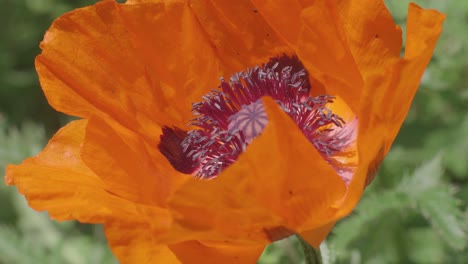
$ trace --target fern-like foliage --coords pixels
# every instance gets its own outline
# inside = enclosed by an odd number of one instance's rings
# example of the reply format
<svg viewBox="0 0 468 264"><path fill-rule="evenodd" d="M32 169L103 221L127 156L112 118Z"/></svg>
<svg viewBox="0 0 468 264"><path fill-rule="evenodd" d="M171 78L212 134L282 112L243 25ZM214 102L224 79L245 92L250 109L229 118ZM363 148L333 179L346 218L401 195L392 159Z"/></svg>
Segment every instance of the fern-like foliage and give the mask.
<svg viewBox="0 0 468 264"><path fill-rule="evenodd" d="M0 116L0 170L3 172L5 168L6 164L19 162L26 157L35 155L42 149L46 141L45 138L45 131L43 127L31 122L25 122L20 128L12 127L8 127L4 119Z"/></svg>
<svg viewBox="0 0 468 264"><path fill-rule="evenodd" d="M431 160L419 167L412 173L405 176L396 187L380 190L370 188L352 215L338 224L333 231L334 235L329 240L338 255L339 263L347 263L355 261L359 263L435 263L447 263L451 259L450 250L459 251L467 247L466 216L461 210L452 185L446 182L443 178L442 155L437 155Z"/></svg>

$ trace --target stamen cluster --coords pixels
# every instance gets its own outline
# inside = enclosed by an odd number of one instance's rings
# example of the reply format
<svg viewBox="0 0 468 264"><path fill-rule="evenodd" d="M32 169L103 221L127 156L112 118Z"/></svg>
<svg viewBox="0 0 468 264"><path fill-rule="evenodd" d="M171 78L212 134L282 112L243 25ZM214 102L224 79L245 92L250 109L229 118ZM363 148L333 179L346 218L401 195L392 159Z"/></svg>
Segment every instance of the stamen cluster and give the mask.
<svg viewBox="0 0 468 264"><path fill-rule="evenodd" d="M189 131L181 141L180 145L184 162L190 162L190 165L184 164L184 168L191 167L191 173L199 177L206 178L214 177L231 164L235 162L240 154L245 151L248 144L261 133L268 121L260 97L271 96L295 122L309 140L327 160L336 153L342 150L341 144L330 136L334 128L343 126L344 121L325 106L333 101L333 97L326 95L315 97L309 96L310 86L307 72L296 57L282 56L271 60L262 67L255 67L246 71L234 74L227 83L222 77L219 90L214 90L203 96L203 101L193 104L192 110L195 116L191 121L190 125L197 128Z"/></svg>

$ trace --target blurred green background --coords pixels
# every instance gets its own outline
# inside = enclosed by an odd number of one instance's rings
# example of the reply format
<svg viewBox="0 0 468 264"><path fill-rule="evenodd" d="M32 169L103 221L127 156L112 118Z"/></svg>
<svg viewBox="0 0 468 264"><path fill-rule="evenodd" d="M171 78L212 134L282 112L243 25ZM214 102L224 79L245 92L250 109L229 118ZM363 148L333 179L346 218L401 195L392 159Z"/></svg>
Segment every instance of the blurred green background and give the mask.
<svg viewBox="0 0 468 264"><path fill-rule="evenodd" d="M424 7L438 9L447 15L443 33L406 121L390 153L382 164L378 177L367 190L361 202L353 214L339 223L321 247L325 263L468 263L467 241L468 219L468 50L468 1L450 0L421 0L416 2ZM69 118L54 111L47 103L40 88L34 68L34 57L40 52L38 45L45 31L54 19L72 9L94 3L90 0L0 0L0 37L0 172L9 163L19 163L23 158L36 154L56 130L68 122ZM15 189L0 184L0 263L77 263L117 263L107 245L101 226L80 224L75 222L59 223L49 220L46 213L37 213L28 207L23 197L17 194ZM269 245L258 263L304 263L302 251L294 237ZM398 0L386 1L396 21L404 27L408 1Z"/></svg>

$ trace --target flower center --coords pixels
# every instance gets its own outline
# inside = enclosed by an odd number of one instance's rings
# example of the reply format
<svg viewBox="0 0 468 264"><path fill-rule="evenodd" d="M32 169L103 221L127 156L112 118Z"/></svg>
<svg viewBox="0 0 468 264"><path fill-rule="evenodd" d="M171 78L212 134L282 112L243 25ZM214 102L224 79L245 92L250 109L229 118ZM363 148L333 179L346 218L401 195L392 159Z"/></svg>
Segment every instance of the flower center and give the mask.
<svg viewBox="0 0 468 264"><path fill-rule="evenodd" d="M160 150L177 170L203 178L211 178L216 176L224 169L236 161L238 157L256 137L260 135L269 121L260 97L271 96L281 107L292 118L303 133L322 155L340 174L346 175L347 170L335 156L348 148L355 138L355 124L345 125L344 120L328 109L326 105L332 103L334 98L327 95L313 97L309 96L310 88L308 74L297 57L282 56L273 58L261 67L255 67L246 71L234 74L227 83L222 77L219 90L214 90L203 96L203 101L193 104L192 112L195 116L191 123L196 129L186 132L177 128L164 128L159 146Z"/></svg>
<svg viewBox="0 0 468 264"><path fill-rule="evenodd" d="M228 129L230 131L234 131L238 130L242 132L245 138L246 143L249 143L262 132L268 122L268 118L262 103L261 98L255 102L248 105L242 105L239 111L228 118L229 122Z"/></svg>

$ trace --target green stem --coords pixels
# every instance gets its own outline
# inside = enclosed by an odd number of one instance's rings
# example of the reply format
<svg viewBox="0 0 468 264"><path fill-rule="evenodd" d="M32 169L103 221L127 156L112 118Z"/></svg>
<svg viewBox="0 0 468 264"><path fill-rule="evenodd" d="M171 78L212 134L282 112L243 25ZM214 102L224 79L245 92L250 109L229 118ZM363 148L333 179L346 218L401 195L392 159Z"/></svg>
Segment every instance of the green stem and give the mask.
<svg viewBox="0 0 468 264"><path fill-rule="evenodd" d="M322 259L319 248L316 249L314 248L306 241L299 235L296 235L296 236L300 242L302 247L304 251L305 258L306 264L323 264Z"/></svg>

